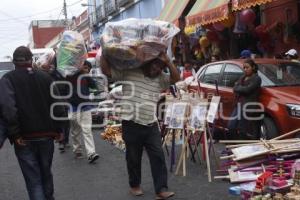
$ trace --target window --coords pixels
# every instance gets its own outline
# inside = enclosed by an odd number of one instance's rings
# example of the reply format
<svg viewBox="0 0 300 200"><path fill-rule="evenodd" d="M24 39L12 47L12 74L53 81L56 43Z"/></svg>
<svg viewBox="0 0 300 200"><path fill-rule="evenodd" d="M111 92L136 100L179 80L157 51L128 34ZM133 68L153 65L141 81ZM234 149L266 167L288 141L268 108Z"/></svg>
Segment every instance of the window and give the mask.
<svg viewBox="0 0 300 200"><path fill-rule="evenodd" d="M218 64L214 65L211 65L206 68L205 72L200 75L200 81L204 83L213 84L215 84L215 81L218 81L220 73L222 68L222 64Z"/></svg>
<svg viewBox="0 0 300 200"><path fill-rule="evenodd" d="M238 66L233 64L226 64L226 66L223 75L220 85L221 86L229 87L233 87L236 81L238 81L240 77L244 74L243 70Z"/></svg>

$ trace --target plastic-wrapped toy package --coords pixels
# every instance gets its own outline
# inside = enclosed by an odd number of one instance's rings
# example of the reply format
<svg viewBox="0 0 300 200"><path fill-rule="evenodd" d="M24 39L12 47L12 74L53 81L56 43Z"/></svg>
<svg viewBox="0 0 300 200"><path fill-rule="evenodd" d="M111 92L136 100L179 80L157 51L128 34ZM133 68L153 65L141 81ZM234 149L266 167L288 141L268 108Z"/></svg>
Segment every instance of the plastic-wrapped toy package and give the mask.
<svg viewBox="0 0 300 200"><path fill-rule="evenodd" d="M163 52L165 52L168 46L172 39L180 30L174 25L168 22L152 20L150 19L136 19L132 18L121 21L115 22L110 22L106 23L105 28L102 35L100 40L102 48L102 53L108 61L112 66L118 69L122 69L137 68L143 64L156 58Z"/></svg>
<svg viewBox="0 0 300 200"><path fill-rule="evenodd" d="M40 69L44 69L47 70L51 68L52 67L51 65L53 64L53 60L55 56L55 54L54 50L49 50L49 51L41 55L35 63L36 67Z"/></svg>
<svg viewBox="0 0 300 200"><path fill-rule="evenodd" d="M65 31L63 34L62 38L57 54L57 62L58 70L63 76L72 75L78 70L78 68L82 66L87 55L87 52L83 37L80 33L73 31Z"/></svg>

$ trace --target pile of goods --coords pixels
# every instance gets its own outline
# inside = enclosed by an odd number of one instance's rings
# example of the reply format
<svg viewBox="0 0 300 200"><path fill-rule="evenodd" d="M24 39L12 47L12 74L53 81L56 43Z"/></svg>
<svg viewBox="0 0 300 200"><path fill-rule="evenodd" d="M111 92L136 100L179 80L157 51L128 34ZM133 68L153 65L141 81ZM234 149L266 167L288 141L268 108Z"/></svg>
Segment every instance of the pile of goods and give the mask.
<svg viewBox="0 0 300 200"><path fill-rule="evenodd" d="M65 31L63 34L62 38L57 54L57 63L58 67L57 68L60 73L64 76L72 75L78 71L78 67L79 69L83 64L86 58L87 54L87 52L84 40L82 35L79 33L75 31Z"/></svg>
<svg viewBox="0 0 300 200"><path fill-rule="evenodd" d="M157 21L149 19L126 19L126 20L115 22L110 22L106 23L101 39L102 54L107 60L111 66L120 69L138 68L145 63L154 59L158 57L162 52L166 52L167 47L171 44L172 39L180 30L174 25L170 23L161 21Z"/></svg>
<svg viewBox="0 0 300 200"><path fill-rule="evenodd" d="M271 200L300 199L300 192L299 188L300 180L300 138L281 139L287 137L299 132L300 128L271 140L265 140L263 139L254 141L250 140L246 141L242 140L237 141L233 140L219 141L222 143L229 144L223 152L223 156L221 158L223 161L221 168L217 170L220 176L216 176L215 179L229 179L231 183L239 183L242 185L231 187L229 190L232 195L240 195L242 199L247 200Z"/></svg>
<svg viewBox="0 0 300 200"><path fill-rule="evenodd" d="M124 151L125 151L125 144L122 138L122 129L120 124L116 125L107 125L104 132L102 133L101 134L102 139L103 139L109 142L118 148Z"/></svg>

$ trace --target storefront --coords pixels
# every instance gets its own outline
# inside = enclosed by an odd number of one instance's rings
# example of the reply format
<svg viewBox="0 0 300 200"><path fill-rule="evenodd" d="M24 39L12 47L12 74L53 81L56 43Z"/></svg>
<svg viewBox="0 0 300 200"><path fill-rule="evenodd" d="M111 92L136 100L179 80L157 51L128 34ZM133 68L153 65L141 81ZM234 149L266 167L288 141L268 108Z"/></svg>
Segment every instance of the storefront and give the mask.
<svg viewBox="0 0 300 200"><path fill-rule="evenodd" d="M283 54L289 49L294 48L300 51L300 37L298 33L300 32L299 15L299 1L295 0L221 0L218 1L197 0L187 12L183 12L191 2L183 1L175 7L176 1L170 1L165 7L162 12L160 19L176 23L176 19L181 15L185 16L187 24L185 31L187 35L192 36L191 40L191 48L197 49L202 55L198 55L199 58L208 57L214 54L218 54L223 59L240 57L240 52L245 49L249 49L257 57L272 57L277 54ZM198 40L195 39L195 35L198 36Z"/></svg>

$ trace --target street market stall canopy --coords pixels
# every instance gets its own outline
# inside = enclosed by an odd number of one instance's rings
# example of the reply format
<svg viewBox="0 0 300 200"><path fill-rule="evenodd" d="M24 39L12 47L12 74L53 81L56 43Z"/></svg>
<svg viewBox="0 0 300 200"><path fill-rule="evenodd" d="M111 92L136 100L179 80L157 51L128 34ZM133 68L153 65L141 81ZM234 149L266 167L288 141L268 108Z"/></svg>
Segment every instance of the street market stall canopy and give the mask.
<svg viewBox="0 0 300 200"><path fill-rule="evenodd" d="M270 2L274 0L232 0L232 10L235 11L244 9L258 5L264 4Z"/></svg>
<svg viewBox="0 0 300 200"><path fill-rule="evenodd" d="M160 17L159 15L158 20L165 21L177 24L177 21L182 14L184 10L189 2L189 0L168 0L165 5L162 11L161 12Z"/></svg>
<svg viewBox="0 0 300 200"><path fill-rule="evenodd" d="M193 7L187 16L188 21L188 25L193 25L197 24L202 25L213 23L227 19L229 14L229 10L228 5L230 0L197 0Z"/></svg>

